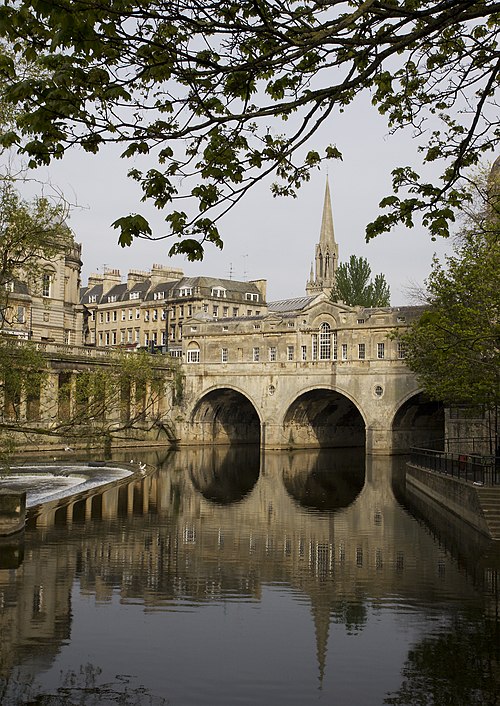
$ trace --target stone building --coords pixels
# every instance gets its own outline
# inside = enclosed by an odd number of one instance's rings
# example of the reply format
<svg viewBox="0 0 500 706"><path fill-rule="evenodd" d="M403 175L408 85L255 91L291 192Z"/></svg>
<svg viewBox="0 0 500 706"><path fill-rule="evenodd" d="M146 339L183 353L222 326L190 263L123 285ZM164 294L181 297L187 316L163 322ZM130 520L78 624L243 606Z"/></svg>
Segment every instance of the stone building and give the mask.
<svg viewBox="0 0 500 706"><path fill-rule="evenodd" d="M126 282L122 282L119 270L111 269L100 275L90 275L88 285L81 292L81 302L85 309L86 319L84 335L86 344L100 346L155 347L160 346L171 355L180 357L182 350L183 328L185 321L194 317L204 320L218 320L222 318L249 318L262 315L267 312L265 279L247 282L210 277L185 277L181 270L154 264L149 272L130 270Z"/></svg>
<svg viewBox="0 0 500 706"><path fill-rule="evenodd" d="M80 275L82 266L81 255L81 246L70 234L68 246L60 254L49 260L42 260L38 280L33 282L17 279L9 284L6 310L1 322L1 332L23 339L30 339L34 341L72 345L82 345L83 314L79 302Z"/></svg>

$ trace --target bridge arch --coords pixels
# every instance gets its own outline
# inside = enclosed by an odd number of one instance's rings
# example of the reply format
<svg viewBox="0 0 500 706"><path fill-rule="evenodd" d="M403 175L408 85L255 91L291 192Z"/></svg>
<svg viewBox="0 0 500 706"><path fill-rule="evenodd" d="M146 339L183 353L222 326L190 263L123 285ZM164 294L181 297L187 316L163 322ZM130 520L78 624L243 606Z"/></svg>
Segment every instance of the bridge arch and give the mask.
<svg viewBox="0 0 500 706"><path fill-rule="evenodd" d="M289 402L283 417L284 438L289 448L300 448L317 447L328 448L351 447L364 447L366 440L366 422L363 414L354 400L344 392L335 388L327 386L316 386L302 391Z"/></svg>
<svg viewBox="0 0 500 706"><path fill-rule="evenodd" d="M246 393L232 386L218 386L205 391L193 407L190 417L190 423L193 434L192 438L198 443L223 444L236 443L260 443L261 418L255 404Z"/></svg>
<svg viewBox="0 0 500 706"><path fill-rule="evenodd" d="M442 448L445 435L445 420L443 403L430 400L421 389L414 391L401 400L393 416L392 425L393 447L394 452L401 451L406 451L412 446L418 446L430 448Z"/></svg>

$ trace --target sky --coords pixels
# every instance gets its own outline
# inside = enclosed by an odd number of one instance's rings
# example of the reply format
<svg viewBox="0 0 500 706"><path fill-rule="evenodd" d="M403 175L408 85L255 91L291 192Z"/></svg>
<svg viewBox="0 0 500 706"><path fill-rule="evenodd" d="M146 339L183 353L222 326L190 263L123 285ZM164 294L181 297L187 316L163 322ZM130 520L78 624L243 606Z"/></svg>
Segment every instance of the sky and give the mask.
<svg viewBox="0 0 500 706"><path fill-rule="evenodd" d="M118 233L110 224L121 216L144 211L139 187L125 177L131 161L119 159L117 149L109 149L96 155L89 155L76 148L46 169L37 169L40 180L48 180L61 191L70 202L79 205L71 211L70 224L78 242L82 243L82 283L86 284L89 273L102 273L104 268L117 268L125 278L129 269L149 270L153 263L182 268L186 276L202 275L243 280L266 279L268 301L304 295L311 264L319 237L326 179L330 182L335 233L341 262L348 260L351 254L367 257L374 275L383 272L391 288L391 302L393 306L415 303L412 294L416 285L421 287L429 273L433 254L440 256L451 250L451 242L442 240L433 242L423 228L408 229L400 227L367 243L364 237L365 225L378 215L378 201L391 192L391 168L405 164L419 165L417 144L409 131L389 136L384 120L369 103L368 97L361 97L341 115L333 116L307 147L321 149L333 142L343 153L343 161L333 161L314 172L310 182L300 188L297 198L273 198L268 187L272 180L258 185L219 225L224 243L223 251L209 244L203 262L190 263L183 256L167 257L172 240L168 239L155 242L136 240L131 247L123 248L117 244ZM155 226L161 230L161 216L157 214Z"/></svg>

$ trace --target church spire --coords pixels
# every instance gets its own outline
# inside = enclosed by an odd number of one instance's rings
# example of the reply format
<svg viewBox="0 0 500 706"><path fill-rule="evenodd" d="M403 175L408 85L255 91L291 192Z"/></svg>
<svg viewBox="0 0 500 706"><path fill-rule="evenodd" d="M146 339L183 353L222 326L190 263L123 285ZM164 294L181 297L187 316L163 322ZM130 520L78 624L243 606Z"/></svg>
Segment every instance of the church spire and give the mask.
<svg viewBox="0 0 500 706"><path fill-rule="evenodd" d="M329 183L327 178L326 183L322 217L319 243L315 247L315 269L306 285L306 290L307 294L316 294L323 291L328 295L330 294L334 285L334 278L338 263L338 246L335 240Z"/></svg>
<svg viewBox="0 0 500 706"><path fill-rule="evenodd" d="M325 192L323 209L320 236L320 245L325 247L330 246L332 252L336 246L334 234L333 217L332 212L329 182L327 177Z"/></svg>

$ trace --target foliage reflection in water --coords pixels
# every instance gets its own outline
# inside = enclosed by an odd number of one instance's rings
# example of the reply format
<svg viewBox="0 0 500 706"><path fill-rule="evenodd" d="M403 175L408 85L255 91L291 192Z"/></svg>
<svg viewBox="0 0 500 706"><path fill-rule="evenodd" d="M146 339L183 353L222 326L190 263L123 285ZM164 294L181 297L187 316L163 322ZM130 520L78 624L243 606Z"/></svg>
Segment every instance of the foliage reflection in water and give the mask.
<svg viewBox="0 0 500 706"><path fill-rule="evenodd" d="M140 459L157 466L157 471L68 503L49 504L31 515L24 536L0 544L0 704L128 704L305 706L318 703L357 706L391 704L496 704L499 677L498 604L498 554L468 529L411 496L391 458L362 456L358 451L309 451L261 454L258 448L209 448L180 450L163 458L154 452Z"/></svg>

